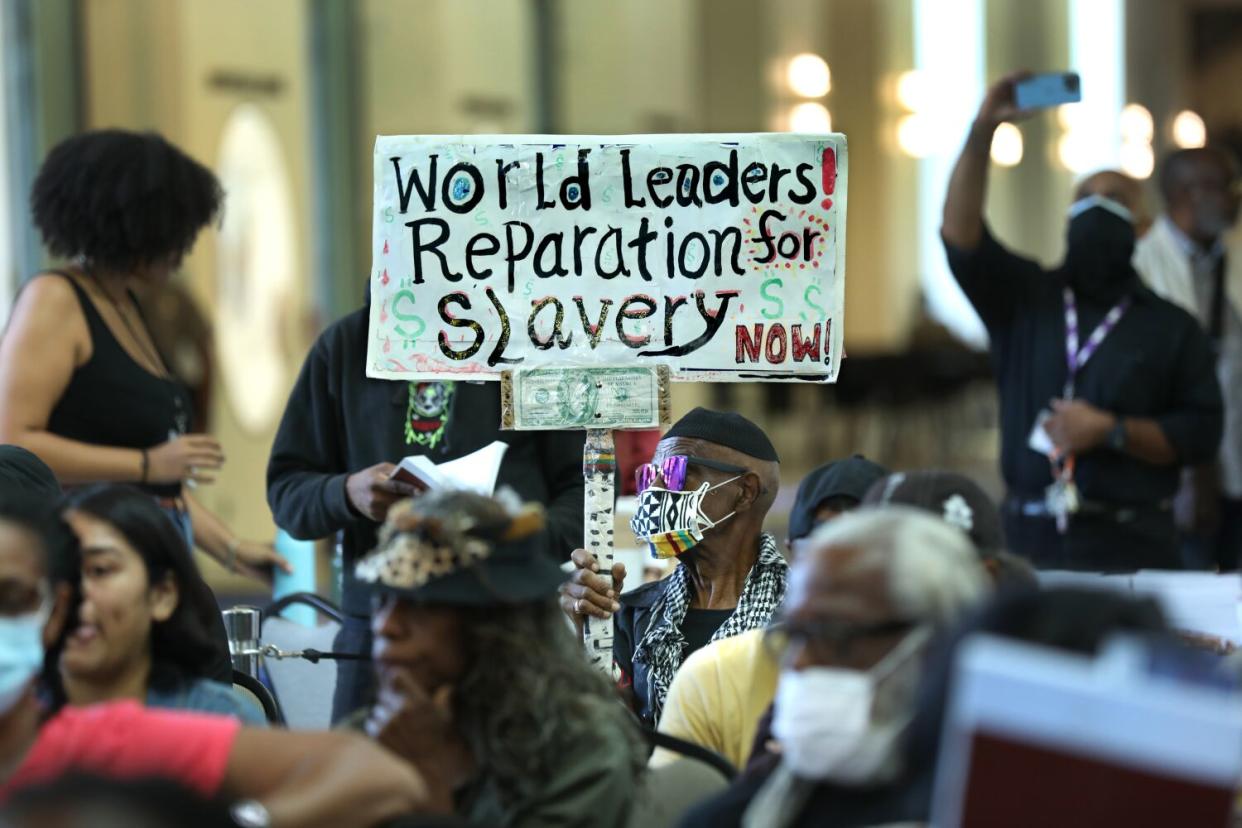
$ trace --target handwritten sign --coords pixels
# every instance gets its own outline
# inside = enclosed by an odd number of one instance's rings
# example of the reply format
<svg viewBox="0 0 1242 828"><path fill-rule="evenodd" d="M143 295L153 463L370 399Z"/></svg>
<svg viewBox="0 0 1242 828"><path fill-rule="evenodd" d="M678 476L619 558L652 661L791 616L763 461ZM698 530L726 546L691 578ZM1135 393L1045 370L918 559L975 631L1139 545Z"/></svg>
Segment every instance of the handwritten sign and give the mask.
<svg viewBox="0 0 1242 828"><path fill-rule="evenodd" d="M497 380L505 369L573 366L667 365L676 381L834 380L838 369L842 342L847 165L844 135L751 134L702 136L380 136L375 143L373 264L367 374L372 377L402 380L462 377Z"/></svg>

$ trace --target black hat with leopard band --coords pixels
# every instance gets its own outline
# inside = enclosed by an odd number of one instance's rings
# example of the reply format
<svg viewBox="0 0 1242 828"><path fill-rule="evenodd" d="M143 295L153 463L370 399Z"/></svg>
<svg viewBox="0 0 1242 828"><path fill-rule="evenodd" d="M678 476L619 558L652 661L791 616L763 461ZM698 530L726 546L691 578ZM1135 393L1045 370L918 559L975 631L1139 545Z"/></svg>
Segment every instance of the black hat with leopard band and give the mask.
<svg viewBox="0 0 1242 828"><path fill-rule="evenodd" d="M375 589L429 605L485 607L536 602L554 597L566 576L547 553L543 510L538 504L524 504L507 489L492 497L456 490L435 491L395 504L389 511L376 548L356 564L356 578Z"/></svg>

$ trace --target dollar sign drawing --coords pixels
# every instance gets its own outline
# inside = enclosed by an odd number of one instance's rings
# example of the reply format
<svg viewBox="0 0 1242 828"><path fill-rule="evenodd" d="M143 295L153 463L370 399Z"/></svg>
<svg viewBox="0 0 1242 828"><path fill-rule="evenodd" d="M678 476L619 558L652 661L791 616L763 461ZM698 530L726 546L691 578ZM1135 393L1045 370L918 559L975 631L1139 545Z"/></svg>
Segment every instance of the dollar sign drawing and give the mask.
<svg viewBox="0 0 1242 828"><path fill-rule="evenodd" d="M817 293L822 293L821 288L816 284L812 283L807 286L804 292L804 300L807 306L819 312L821 318L827 315L826 310L816 302L811 299L812 292Z"/></svg>

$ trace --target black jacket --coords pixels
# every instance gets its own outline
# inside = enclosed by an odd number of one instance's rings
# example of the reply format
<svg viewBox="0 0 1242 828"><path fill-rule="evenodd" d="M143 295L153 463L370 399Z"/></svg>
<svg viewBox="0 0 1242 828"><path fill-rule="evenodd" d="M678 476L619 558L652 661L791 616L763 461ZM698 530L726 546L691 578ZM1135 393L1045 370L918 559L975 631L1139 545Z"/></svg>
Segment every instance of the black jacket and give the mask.
<svg viewBox="0 0 1242 828"><path fill-rule="evenodd" d="M375 545L378 525L356 513L348 501L344 485L348 475L381 462L397 463L405 456L425 454L438 463L464 456L498 439L509 445L496 485L512 487L524 500L541 502L548 510L548 550L560 560L583 543L583 501L582 452L585 432L501 432L499 382L455 382L447 407L443 434L433 447L407 442L407 435L426 427L429 421L415 412L409 383L372 379L365 376L369 306L362 307L325 330L312 347L294 387L273 445L267 472L268 501L277 524L298 539L319 539L343 530L343 608L353 615L369 615L369 592L353 578L354 562Z"/></svg>
<svg viewBox="0 0 1242 828"><path fill-rule="evenodd" d="M665 593L670 583L669 577L658 581L646 583L620 596L619 601L621 608L614 616L613 660L620 673L618 681L622 688L631 687L634 696L635 712L646 727L654 729L656 725L654 714L650 668L645 663L634 663L634 653L653 622L655 606ZM680 628L686 643L682 653L683 659L706 644L735 610L711 610L690 608Z"/></svg>
<svg viewBox="0 0 1242 828"><path fill-rule="evenodd" d="M669 582L667 578L643 584L633 590L621 594L618 601L622 607L614 616L613 660L620 674L618 680L621 686L631 688L637 708L635 712L646 727L654 727L650 702L650 682L646 665L634 663L633 658L636 647L645 635L651 623L653 606L663 594Z"/></svg>

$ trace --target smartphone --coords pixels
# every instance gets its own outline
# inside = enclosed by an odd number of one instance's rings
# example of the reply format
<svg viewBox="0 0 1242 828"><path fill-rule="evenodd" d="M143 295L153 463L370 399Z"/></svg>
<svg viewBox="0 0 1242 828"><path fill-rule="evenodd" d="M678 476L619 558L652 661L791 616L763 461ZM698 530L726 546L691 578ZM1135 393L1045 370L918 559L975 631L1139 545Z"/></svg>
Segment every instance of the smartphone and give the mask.
<svg viewBox="0 0 1242 828"><path fill-rule="evenodd" d="M1015 84L1014 91L1015 104L1019 110L1027 110L1047 108L1081 101L1080 76L1073 72L1038 74Z"/></svg>

